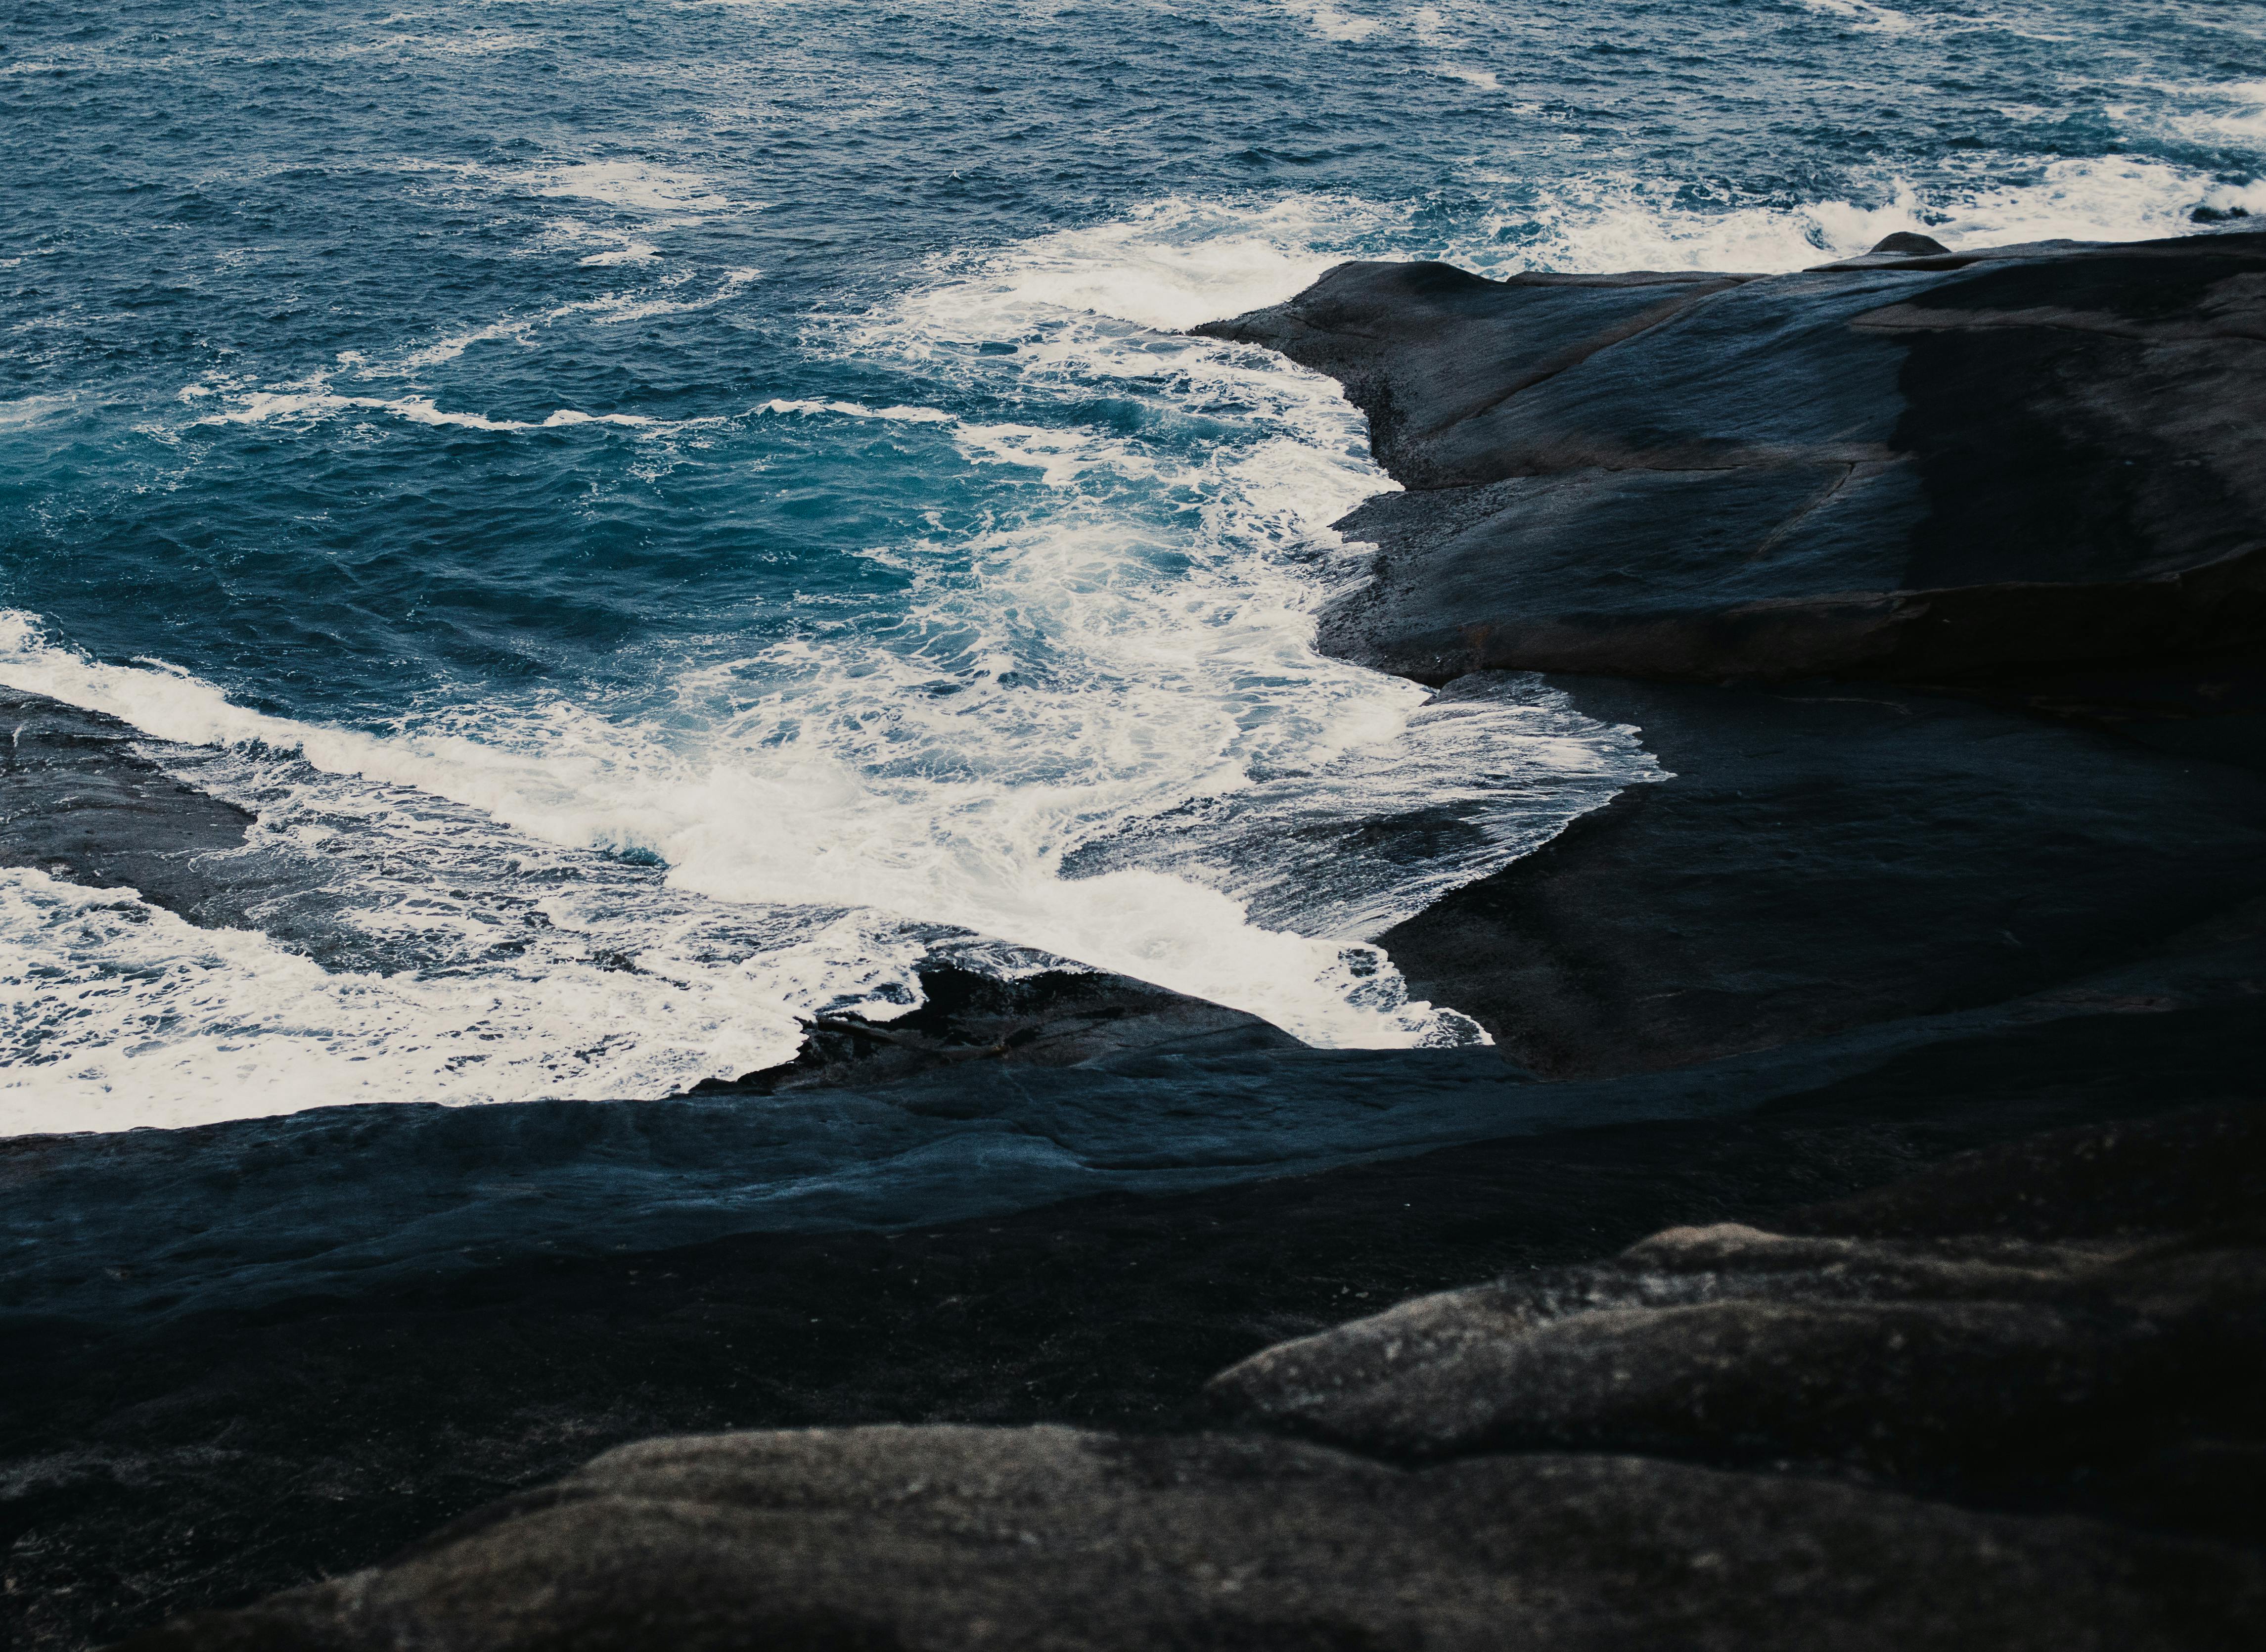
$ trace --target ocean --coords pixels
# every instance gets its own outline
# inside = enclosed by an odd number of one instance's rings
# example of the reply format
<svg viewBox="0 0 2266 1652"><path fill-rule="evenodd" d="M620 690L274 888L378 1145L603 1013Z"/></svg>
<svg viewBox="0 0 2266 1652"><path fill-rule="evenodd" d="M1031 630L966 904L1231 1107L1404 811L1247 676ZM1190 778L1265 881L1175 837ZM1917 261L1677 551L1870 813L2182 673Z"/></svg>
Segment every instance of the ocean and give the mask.
<svg viewBox="0 0 2266 1652"><path fill-rule="evenodd" d="M245 929L201 929L121 892L0 869L0 1134L196 1124L333 1103L659 1097L790 1057L802 1016L910 1005L925 957L1016 974L1065 957L1237 1005L1326 1049L1451 1048L1485 1037L1455 1006L1413 1001L1376 938L1630 786L1663 778L1639 730L1590 722L1539 680L1499 700L1429 706L1426 691L1316 654L1315 613L1363 577L1363 552L1330 524L1386 480L1335 385L1259 351L1183 336L1183 328L1286 298L1346 258L1443 258L1477 270L1798 269L1914 228L1955 246L2175 234L2266 211L2266 11L2200 0L1588 0L1404 5L472 0L424 8L338 0L22 0L0 35L8 177L0 220L0 682L124 718L180 778L257 815L240 857L273 895Z"/></svg>

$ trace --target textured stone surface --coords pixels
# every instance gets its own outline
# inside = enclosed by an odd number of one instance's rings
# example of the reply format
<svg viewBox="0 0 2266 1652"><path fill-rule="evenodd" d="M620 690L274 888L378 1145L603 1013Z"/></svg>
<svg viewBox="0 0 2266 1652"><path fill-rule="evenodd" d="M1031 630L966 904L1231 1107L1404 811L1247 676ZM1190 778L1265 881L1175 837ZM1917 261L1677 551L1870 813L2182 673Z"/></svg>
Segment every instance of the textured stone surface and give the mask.
<svg viewBox="0 0 2266 1652"><path fill-rule="evenodd" d="M2149 1456L2231 1439L2253 1455L2263 1443L2255 1402L2266 1378L2266 1114L2255 1107L2063 1134L1958 1162L1906 1185L1795 1216L1794 1235L1736 1224L1670 1229L1599 1264L1519 1276L1429 1298L1255 1356L1214 1380L1213 1395L1231 1413L1389 1457L1425 1459L1518 1448L1643 1451L1719 1461L1823 1461L1970 1486L2014 1478L2125 1473Z"/></svg>
<svg viewBox="0 0 2266 1652"><path fill-rule="evenodd" d="M1295 1443L1200 1436L1137 1442L1057 1429L878 1429L655 1441L611 1452L564 1481L471 1517L384 1566L218 1619L189 1621L128 1643L143 1652L267 1648L1896 1648L1956 1644L2052 1652L2232 1645L2262 1599L2256 1557L2178 1539L2138 1536L2077 1520L2024 1521L1928 1504L1877 1490L1614 1457L1487 1458L1414 1473Z"/></svg>
<svg viewBox="0 0 2266 1652"><path fill-rule="evenodd" d="M2266 625L2266 236L2238 233L2116 245L2040 245L1973 255L1882 256L1782 276L1518 276L1495 283L1439 264L1347 264L1285 303L1198 331L1271 347L1338 378L1369 415L1377 457L1410 491L1371 500L1341 525L1380 547L1377 580L1325 619L1324 644L1348 656L1433 683L1480 669L1529 669L1685 679L1781 678L1827 672L1930 679L2192 650L2256 638Z"/></svg>
<svg viewBox="0 0 2266 1652"><path fill-rule="evenodd" d="M907 1232L757 1233L659 1250L641 1213L693 1198L684 1166L761 1158L743 1135L689 1133L644 1176L602 1180L603 1153L563 1154L537 1131L313 1130L161 1168L138 1159L79 1198L83 1276L48 1264L47 1284L0 1320L0 1640L55 1651L106 1642L193 1607L225 1606L378 1562L424 1532L513 1490L559 1477L607 1446L661 1435L890 1421L1038 1422L1146 1431L1203 1426L1202 1382L1233 1361L1414 1293L1594 1260L1664 1227L1736 1223L1789 1232L1792 1208L1846 1196L1962 1150L2062 1125L2242 1095L2258 1072L2255 995L2207 1006L2005 1020L1856 1061L1752 1112L1762 1090L1751 1072L1712 1080L1746 1110L1734 1116L1600 1125L1168 1197L1112 1196ZM2256 1466L2237 1445L2189 1443L2158 1459L2132 1459L2120 1498L2162 1502L2172 1523L2213 1498L2250 1508ZM263 1252L232 1254L250 1216L230 1203L293 1164L332 1173L309 1188L308 1210L375 1206L391 1242L342 1233L289 1209L257 1219ZM179 1227L210 1189L203 1276L150 1269L145 1233ZM1948 1201L1954 1213L2052 1179L2017 1158ZM2099 1172L2110 1188L2143 1184L2176 1203L2186 1183L2145 1166ZM10 1286L57 1232L11 1239ZM1597 1091L1595 1116L1627 1117L1612 1090L1686 1081L1666 1074ZM552 1249L536 1213L571 1222L582 1250ZM241 1274L257 1295L211 1306L213 1276ZM448 1122L508 1126L507 1109L467 1109ZM616 1122L650 1120L676 1104L622 1105ZM16 1178L7 1209L23 1212L35 1185ZM156 1134L126 1140L162 1161Z"/></svg>

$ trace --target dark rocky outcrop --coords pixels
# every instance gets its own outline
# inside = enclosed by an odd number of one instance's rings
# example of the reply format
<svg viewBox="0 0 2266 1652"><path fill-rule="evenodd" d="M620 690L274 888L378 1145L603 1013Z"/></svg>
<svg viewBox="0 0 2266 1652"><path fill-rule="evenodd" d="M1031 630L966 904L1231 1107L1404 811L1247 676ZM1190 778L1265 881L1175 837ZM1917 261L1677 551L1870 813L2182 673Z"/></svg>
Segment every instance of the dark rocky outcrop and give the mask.
<svg viewBox="0 0 2266 1652"><path fill-rule="evenodd" d="M1369 416L1377 457L1410 491L1371 501L1341 525L1381 547L1376 581L1325 618L1324 642L1344 655L1435 683L1478 669L1525 669L1687 680L1783 679L1827 672L1934 681L2229 646L2266 635L2266 236L2242 232L2116 245L2046 244L1977 253L1871 257L1791 276L1522 275L1495 282L1440 264L1346 264L1288 303L1198 331L1269 347L1339 378Z"/></svg>
<svg viewBox="0 0 2266 1652"><path fill-rule="evenodd" d="M240 848L254 817L178 779L137 750L137 732L118 720L33 694L0 689L0 727L9 736L0 753L0 865L35 867L63 879L100 888L131 887L170 910L194 910L208 896L213 882L199 866L203 858Z"/></svg>
<svg viewBox="0 0 2266 1652"><path fill-rule="evenodd" d="M604 1647L1006 1648L1901 1648L1934 1643L1948 1618L1970 1627L1978 1645L2043 1651L2233 1645L2266 1574L2248 1556L2067 1519L2039 1526L1835 1485L1611 1457L1495 1457L1412 1473L1311 1445L1210 1436L1134 1442L1051 1428L1017 1431L883 1428L837 1433L742 1435L655 1442L615 1451L564 1481L446 1531L384 1568L131 1643L160 1649Z"/></svg>
<svg viewBox="0 0 2266 1652"><path fill-rule="evenodd" d="M379 1566L230 1613L188 1619L130 1643L151 1652L262 1648L735 1646L859 1647L1840 1647L2235 1648L2266 1606L2266 1563L2248 1488L2266 1448L2253 1400L2266 1367L2266 1259L2256 1213L2266 1188L2266 1132L2255 1107L2078 1130L1971 1158L1884 1191L1793 1213L1777 1235L1743 1226L1671 1229L1603 1264L1514 1276L1267 1351L1222 1375L1214 1395L1241 1418L1325 1437L1329 1445L1215 1434L1145 1438L1059 1429L884 1428L699 1436L632 1445L458 1521ZM2009 1223L1991 1195L2014 1183L2028 1194Z"/></svg>
<svg viewBox="0 0 2266 1652"><path fill-rule="evenodd" d="M695 1087L694 1094L772 1094L809 1088L883 1084L975 1060L1038 1066L1066 1066L1156 1047L1184 1053L1297 1049L1298 1040L1254 1016L1106 971L1055 969L1012 978L983 975L952 963L931 962L917 967L923 1001L914 1011L884 1022L846 1012L808 1022L804 1045L793 1061L727 1081L711 1080Z"/></svg>
<svg viewBox="0 0 2266 1652"><path fill-rule="evenodd" d="M1669 1230L1601 1264L1508 1276L1490 1285L1418 1300L1310 1340L1268 1350L1216 1379L1213 1393L1231 1411L1374 1454L1418 1460L1521 1448L1643 1451L1712 1461L1843 1464L1968 1492L2037 1495L2042 1486L2097 1503L2138 1497L2144 1517L2266 1535L2238 1487L2266 1466L2266 1433L2255 1405L2266 1361L2266 1112L2254 1107L2072 1131L1979 1155L1877 1193L1791 1214L1776 1233L1738 1224ZM2220 1481L2207 1496L2190 1483L2205 1472Z"/></svg>
<svg viewBox="0 0 2266 1652"><path fill-rule="evenodd" d="M1464 695L1490 692L1489 668L1542 669L1587 713L1639 727L1674 780L1626 793L1539 852L1452 894L1378 938L1418 995L1473 1014L1517 1064L1553 1080L1666 1067L2042 989L2081 969L2257 932L2266 734L2266 235L2217 234L2120 245L2044 244L1962 253L1894 237L1862 258L1793 275L1473 276L1443 265L1344 265L1288 303L1202 331L1275 347L1338 377L1369 416L1376 452L1407 491L1371 500L1341 525L1378 545L1376 579L1324 617L1326 647Z"/></svg>
<svg viewBox="0 0 2266 1652"><path fill-rule="evenodd" d="M2148 990L2182 1001L2128 1014L2105 990L2090 1006L1989 1021L1947 1017L1932 1037L1803 1066L1785 1056L1595 1085L1477 1086L1475 1056L1376 1054L1356 1067L1372 1104L1459 1073L1473 1103L1446 1137L1499 1138L1327 1171L1174 1193L1172 1172L1119 1184L1144 1189L1014 1210L1079 1184L1037 1181L1013 1134L971 1134L974 1151L903 1151L940 1166L934 1197L992 1200L986 1215L940 1225L900 1202L886 1230L764 1189L763 1166L800 1159L767 1134L781 1107L727 1101L448 1109L339 1109L253 1125L33 1144L1 1156L0 1428L0 1622L26 1648L98 1645L189 1608L241 1605L274 1590L375 1564L431 1529L625 1442L660 1435L886 1422L1043 1422L1144 1432L1204 1426L1203 1380L1261 1349L1414 1294L1607 1254L1663 1227L1731 1223L1793 1232L1789 1209L1847 1195L1963 1150L2134 1112L2225 1102L2255 1086L2256 1001L2234 975L2215 1000L2169 974ZM1274 1087L1206 1085L1159 1066L1152 1105L1262 1115L1246 1146L1290 1153L1341 1056L1305 1065L1268 1056ZM892 1092L911 1106L969 1098L969 1074L1099 1090L1097 1109L1124 1120L1127 1151L1159 1139L1139 1093L1094 1068L1038 1071L983 1065ZM1525 1093L1553 1093L1586 1127L1505 1137ZM2056 1185L2025 1159L1945 1193L1957 1212L2013 1184ZM2101 1178L2187 1197L2160 1164L2158 1159L2102 1160ZM786 1208L815 1231L740 1232ZM786 1111L884 1103L817 1092ZM1713 1116L1637 1119L1646 1108L1714 1107ZM1260 1169L1253 1159L1210 1170L1217 1181Z"/></svg>
<svg viewBox="0 0 2266 1652"><path fill-rule="evenodd" d="M1553 1080L1678 1065L1904 1016L1961 1009L2040 990L2116 960L2218 945L2266 931L2266 779L2247 767L2165 752L2099 726L1878 684L1729 688L1554 678L1588 715L1639 726L1674 780L1628 791L1532 855L1452 894L1379 938L1418 995L1456 1005L1485 1024L1512 1062ZM2191 749L2208 749L2211 731L2182 722ZM1485 693L1488 680L1473 677L1446 691Z"/></svg>

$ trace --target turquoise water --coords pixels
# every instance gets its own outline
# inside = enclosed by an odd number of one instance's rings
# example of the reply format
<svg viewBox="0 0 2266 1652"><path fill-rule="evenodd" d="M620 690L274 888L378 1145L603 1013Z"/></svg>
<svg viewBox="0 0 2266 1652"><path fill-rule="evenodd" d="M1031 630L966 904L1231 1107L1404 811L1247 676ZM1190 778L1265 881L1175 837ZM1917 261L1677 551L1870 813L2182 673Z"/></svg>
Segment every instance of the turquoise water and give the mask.
<svg viewBox="0 0 2266 1652"><path fill-rule="evenodd" d="M276 932L207 931L23 871L0 876L0 974L12 996L0 1130L175 1123L342 1100L653 1094L784 1056L813 1008L908 1002L914 961L941 947L1011 970L1054 952L1244 1005L1322 1045L1450 1044L1477 1036L1451 1007L1407 1004L1376 934L1656 771L1635 733L1586 724L1537 684L1520 705L1427 713L1422 691L1316 657L1311 617L1362 565L1327 524L1385 482L1331 384L1179 328L1284 297L1344 256L1443 256L1478 268L1796 267L1916 226L1954 244L2174 233L2266 204L2266 15L2253 4L1765 3L1115 5L475 3L434 6L211 3L18 6L0 37L10 186L0 197L0 680L118 713L176 748L167 760L261 816L246 853L277 870Z"/></svg>

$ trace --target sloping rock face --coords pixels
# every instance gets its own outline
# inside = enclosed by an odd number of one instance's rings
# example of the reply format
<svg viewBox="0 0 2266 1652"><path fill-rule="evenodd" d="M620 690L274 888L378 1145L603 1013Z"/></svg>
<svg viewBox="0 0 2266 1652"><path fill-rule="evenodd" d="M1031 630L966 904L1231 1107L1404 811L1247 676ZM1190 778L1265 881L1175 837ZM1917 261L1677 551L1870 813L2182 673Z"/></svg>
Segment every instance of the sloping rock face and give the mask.
<svg viewBox="0 0 2266 1652"><path fill-rule="evenodd" d="M1639 726L1674 780L1626 792L1536 852L1448 896L1379 938L1417 995L1455 1005L1487 1025L1509 1061L1558 1080L1670 1068L1908 1016L1938 1015L2050 989L2122 961L2164 977L2129 996L2136 1014L2178 1003L2175 958L2240 947L2266 976L2266 776L2247 766L2163 750L2099 724L1871 683L1730 688L1570 677L1558 682L1588 716ZM2218 725L2209 715L2175 722L2195 752L2211 752ZM1460 678L1444 695L1485 694L1491 677ZM2229 715L2231 757L2241 759L2242 718Z"/></svg>
<svg viewBox="0 0 2266 1652"><path fill-rule="evenodd" d="M2266 1370L2266 1126L2255 1106L2067 1132L1957 1160L1903 1185L1795 1215L1777 1235L1739 1225L1668 1231L1611 1261L1429 1298L1256 1356L1214 1381L1217 1400L1242 1421L1323 1436L1324 1444L1246 1435L1135 1438L1064 1429L877 1428L702 1436L631 1445L457 1522L381 1567L139 1637L135 1652L423 1648L2237 1648L2266 1607L2266 1566L2251 1489L2266 1448L2254 1400Z"/></svg>
<svg viewBox="0 0 2266 1652"><path fill-rule="evenodd" d="M1197 331L1269 347L1338 378L1369 417L1377 457L1410 491L1371 501L1341 526L1382 546L1377 581L1325 619L1325 646L1378 667L1436 683L1480 669L1525 669L1687 680L1782 679L1829 672L1927 680L2233 645L2266 632L2266 233L2105 245L2049 243L1972 254L1886 254L1794 275L1521 275L1497 283L1441 264L1346 264L1288 303Z"/></svg>

